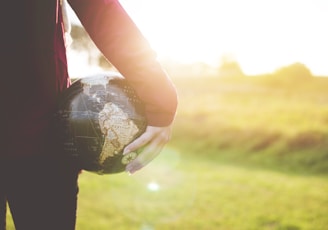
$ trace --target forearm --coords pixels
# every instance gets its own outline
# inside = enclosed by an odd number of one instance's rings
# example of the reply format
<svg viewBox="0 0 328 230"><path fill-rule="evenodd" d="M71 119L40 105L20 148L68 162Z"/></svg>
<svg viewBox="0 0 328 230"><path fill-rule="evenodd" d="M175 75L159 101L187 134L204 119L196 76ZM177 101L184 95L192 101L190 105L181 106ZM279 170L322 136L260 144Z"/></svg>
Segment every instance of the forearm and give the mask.
<svg viewBox="0 0 328 230"><path fill-rule="evenodd" d="M177 105L177 96L175 88L160 64L156 60L156 55L137 27L122 7L117 0L68 0L88 33L99 49L104 55L120 72L130 83L135 89L140 98L143 100L146 106L146 113L149 125L158 126L167 126L173 121Z"/></svg>

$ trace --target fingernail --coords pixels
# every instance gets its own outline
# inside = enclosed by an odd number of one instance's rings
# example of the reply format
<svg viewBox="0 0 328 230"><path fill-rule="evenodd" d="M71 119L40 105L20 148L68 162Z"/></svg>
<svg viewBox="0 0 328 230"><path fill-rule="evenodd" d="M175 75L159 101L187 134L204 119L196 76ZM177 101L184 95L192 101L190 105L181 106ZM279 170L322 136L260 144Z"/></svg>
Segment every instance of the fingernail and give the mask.
<svg viewBox="0 0 328 230"><path fill-rule="evenodd" d="M125 155L131 151L128 149L124 149L123 154L124 155Z"/></svg>
<svg viewBox="0 0 328 230"><path fill-rule="evenodd" d="M131 168L127 168L126 171L130 177L132 174L134 174L135 170L134 170Z"/></svg>
<svg viewBox="0 0 328 230"><path fill-rule="evenodd" d="M132 169L132 167L128 165L127 165L125 169L125 171L130 173Z"/></svg>

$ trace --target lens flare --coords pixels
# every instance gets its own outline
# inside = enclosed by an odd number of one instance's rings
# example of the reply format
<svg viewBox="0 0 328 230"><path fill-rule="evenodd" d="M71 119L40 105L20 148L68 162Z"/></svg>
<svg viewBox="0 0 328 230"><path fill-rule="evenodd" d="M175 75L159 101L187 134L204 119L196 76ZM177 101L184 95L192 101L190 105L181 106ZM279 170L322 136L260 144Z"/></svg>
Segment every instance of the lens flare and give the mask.
<svg viewBox="0 0 328 230"><path fill-rule="evenodd" d="M150 182L147 186L148 190L151 191L155 192L159 190L160 188L159 184L155 182Z"/></svg>
<svg viewBox="0 0 328 230"><path fill-rule="evenodd" d="M140 224L142 229L154 229L153 226L177 220L182 217L185 213L192 206L196 192L196 186L195 175L184 167L184 163L179 152L173 149L166 148L156 159L143 169L130 176L126 174L120 174L111 178L111 186L110 191L112 201L119 213L124 215L128 219L136 222Z"/></svg>

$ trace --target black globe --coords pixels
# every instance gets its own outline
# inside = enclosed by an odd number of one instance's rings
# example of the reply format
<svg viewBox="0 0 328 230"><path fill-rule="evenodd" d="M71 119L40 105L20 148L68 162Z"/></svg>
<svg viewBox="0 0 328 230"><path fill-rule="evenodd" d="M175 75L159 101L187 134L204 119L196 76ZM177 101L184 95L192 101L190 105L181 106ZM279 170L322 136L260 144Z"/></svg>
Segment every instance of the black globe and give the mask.
<svg viewBox="0 0 328 230"><path fill-rule="evenodd" d="M137 157L137 153L133 152L126 155L122 154L125 146L133 141L145 131L147 124L144 112L143 104L132 87L127 82L123 77L116 73L106 73L82 78L75 81L62 95L60 101L59 110L57 114L57 121L60 139L59 146L63 149L64 153L76 157L82 169L100 174L118 173L124 171L127 164Z"/></svg>

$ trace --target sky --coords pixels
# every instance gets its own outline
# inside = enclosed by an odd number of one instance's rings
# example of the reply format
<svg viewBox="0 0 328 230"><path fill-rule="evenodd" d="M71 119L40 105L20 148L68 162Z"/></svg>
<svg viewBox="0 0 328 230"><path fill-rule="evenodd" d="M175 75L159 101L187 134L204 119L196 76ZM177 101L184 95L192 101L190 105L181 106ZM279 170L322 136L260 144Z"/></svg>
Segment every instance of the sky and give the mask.
<svg viewBox="0 0 328 230"><path fill-rule="evenodd" d="M218 65L223 55L237 60L245 74L258 74L271 72L282 66L288 65L299 61L309 67L312 73L316 75L328 75L328 0L196 0L119 0L151 44L160 58L167 58L184 63L203 62L212 65Z"/></svg>

